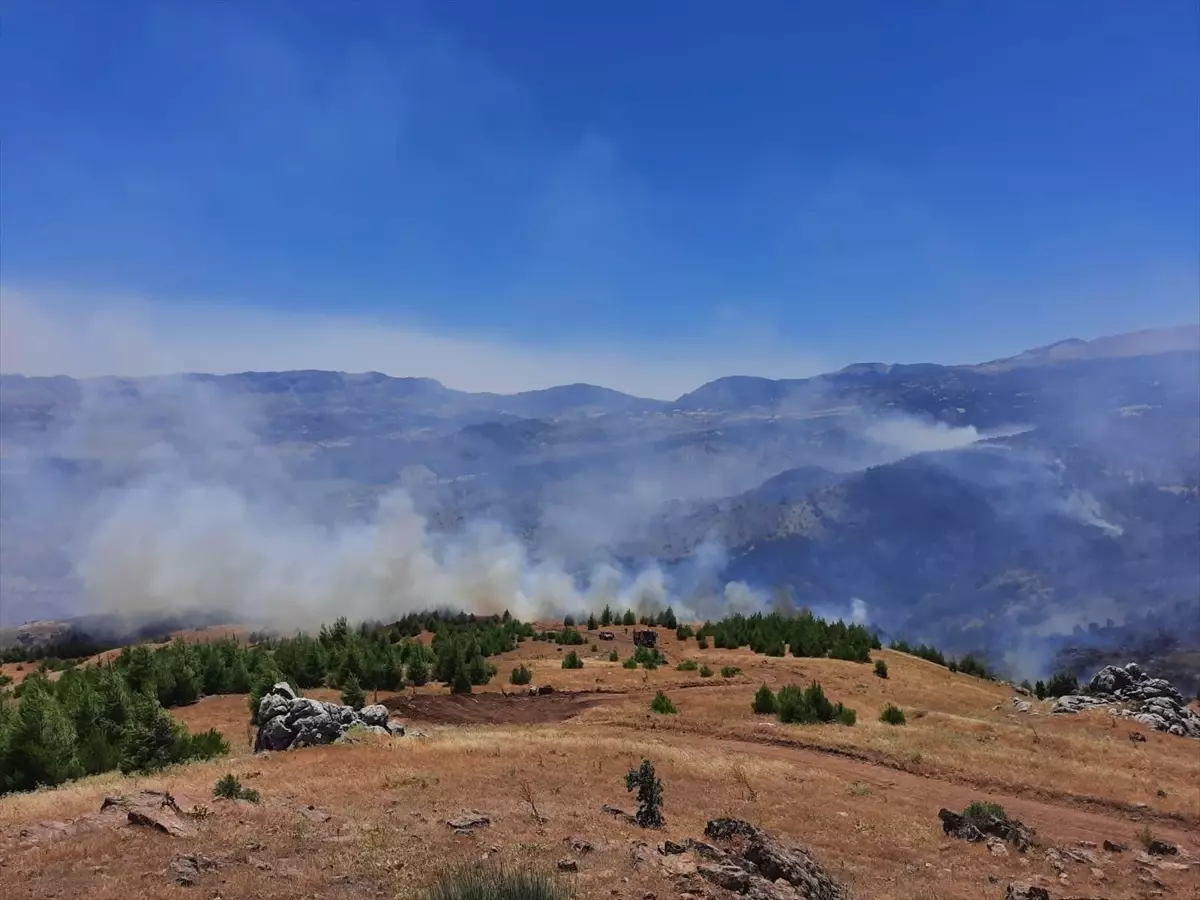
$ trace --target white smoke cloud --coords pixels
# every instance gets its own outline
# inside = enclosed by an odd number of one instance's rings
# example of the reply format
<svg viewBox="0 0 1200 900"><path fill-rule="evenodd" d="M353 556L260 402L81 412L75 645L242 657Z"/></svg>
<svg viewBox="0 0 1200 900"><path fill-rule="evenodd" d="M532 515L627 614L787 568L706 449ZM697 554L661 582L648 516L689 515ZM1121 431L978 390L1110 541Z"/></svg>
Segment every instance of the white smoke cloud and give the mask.
<svg viewBox="0 0 1200 900"><path fill-rule="evenodd" d="M456 535L432 534L406 492L397 489L383 496L369 521L326 526L306 519L300 511L281 509L252 500L229 485L188 483L169 476L154 476L115 495L84 545L77 569L94 611L134 615L193 610L228 610L251 620L306 627L342 614L354 620L386 619L425 609L453 608L495 615L506 609L521 619L534 619L611 606L649 613L673 603L679 612L687 613L663 570L651 565L629 576L609 564L599 566L584 586L552 562L532 562L523 544L494 523L478 522Z"/></svg>

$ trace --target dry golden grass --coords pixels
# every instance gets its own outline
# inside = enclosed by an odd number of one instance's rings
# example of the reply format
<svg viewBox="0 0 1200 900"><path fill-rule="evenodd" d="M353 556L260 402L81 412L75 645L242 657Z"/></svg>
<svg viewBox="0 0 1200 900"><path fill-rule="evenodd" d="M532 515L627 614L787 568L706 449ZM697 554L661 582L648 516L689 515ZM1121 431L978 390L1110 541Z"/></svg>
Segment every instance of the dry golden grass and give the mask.
<svg viewBox="0 0 1200 900"><path fill-rule="evenodd" d="M1200 754L1194 741L1153 734L1136 746L1104 718L1011 714L1008 690L885 650L891 678L877 679L869 666L826 660L766 659L743 651L701 650L663 639L672 667L633 672L606 660L613 643L582 648L583 670L561 670L555 646L529 642L497 661L499 675L484 692L516 691L506 679L519 660L534 670L534 684L602 692L598 703L566 723L532 726L430 727L427 736L258 756L249 753L245 697L211 697L176 714L193 729L218 727L234 745L231 757L137 780L108 774L56 789L0 799L0 894L6 898L67 897L413 897L447 861L577 858L579 897L676 897L681 889L662 872L655 853L635 843L701 835L707 818L737 815L806 845L860 897L899 900L1003 897L1006 883L1040 875L1056 896L1140 898L1153 888L1167 897L1200 896L1200 864L1187 871L1153 871L1162 887L1141 881L1132 854L1101 855L1102 882L1085 865L1069 864L1066 887L1039 851L1002 858L942 835L936 810L990 798L1034 827L1045 846L1111 839L1132 845L1145 824L1192 856L1200 852ZM174 839L129 828L22 846L18 831L34 821L70 819L96 810L105 795L139 787L162 788L211 810L194 838ZM860 713L857 726L780 726L751 715L750 700L757 685L814 680ZM633 808L622 778L644 756L654 761L665 786L666 830L647 833L599 810L604 802ZM178 887L164 871L176 853L204 853L223 861L192 888ZM212 783L230 771L263 794L259 806L211 800ZM445 820L466 807L488 812L493 824L472 836L456 836ZM687 657L745 670L739 677L703 679L672 665ZM681 711L678 716L651 715L648 702L658 688L667 691ZM888 701L906 708L910 724L896 729L876 721ZM329 822L312 822L303 812L310 803L329 812ZM581 855L567 846L573 836L592 842L595 851ZM617 628L622 659L633 651L629 639ZM443 686L426 686L418 695L445 694ZM545 821L534 820L530 797Z"/></svg>

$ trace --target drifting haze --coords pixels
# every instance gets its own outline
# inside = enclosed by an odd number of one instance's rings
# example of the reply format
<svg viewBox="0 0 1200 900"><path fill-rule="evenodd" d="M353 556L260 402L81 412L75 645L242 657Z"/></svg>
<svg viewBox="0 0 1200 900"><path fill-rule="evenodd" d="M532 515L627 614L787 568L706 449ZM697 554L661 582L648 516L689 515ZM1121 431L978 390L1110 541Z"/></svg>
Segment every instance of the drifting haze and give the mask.
<svg viewBox="0 0 1200 900"><path fill-rule="evenodd" d="M453 334L354 316L172 304L168 313L150 303L99 298L67 301L7 289L0 292L0 364L5 372L82 378L109 375L132 377L190 372L223 373L317 369L433 378L454 389L508 393L583 382L655 399L672 399L710 380L743 370L767 377L805 377L823 369L820 359L775 346L762 336L725 329L718 339L672 347L627 340L617 345L591 344L539 346L503 337Z"/></svg>

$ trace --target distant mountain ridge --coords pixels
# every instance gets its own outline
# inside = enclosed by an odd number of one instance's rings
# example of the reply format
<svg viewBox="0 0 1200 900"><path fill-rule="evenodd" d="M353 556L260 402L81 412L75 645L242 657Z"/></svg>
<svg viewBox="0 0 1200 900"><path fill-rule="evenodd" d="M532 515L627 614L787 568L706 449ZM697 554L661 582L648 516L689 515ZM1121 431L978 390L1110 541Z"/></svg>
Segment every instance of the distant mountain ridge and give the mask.
<svg viewBox="0 0 1200 900"><path fill-rule="evenodd" d="M248 505L266 491L324 527L363 519L388 492L404 487L435 534L457 533L477 522L496 522L527 545L531 566L550 560L581 576L602 562L633 572L655 562L687 602L715 615L721 610L720 582L737 578L766 593L788 585L798 602L844 616L853 598L878 627L962 650L1038 652L1153 634L1200 642L1194 611L1200 583L1200 326L1186 326L1087 341L1065 341L978 366L862 363L808 379L719 378L668 402L646 399L583 383L509 395L456 391L432 379L313 371L87 380L0 375L0 618L6 623L87 611L72 556L101 501L139 483L163 461L196 483L232 485Z"/></svg>

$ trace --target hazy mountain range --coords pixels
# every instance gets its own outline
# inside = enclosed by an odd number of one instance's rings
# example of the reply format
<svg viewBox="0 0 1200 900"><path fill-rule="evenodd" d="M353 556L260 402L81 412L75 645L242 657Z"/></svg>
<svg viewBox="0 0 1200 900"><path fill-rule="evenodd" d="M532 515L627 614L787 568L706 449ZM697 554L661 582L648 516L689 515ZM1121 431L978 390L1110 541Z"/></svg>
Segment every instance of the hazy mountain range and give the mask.
<svg viewBox="0 0 1200 900"><path fill-rule="evenodd" d="M967 366L861 364L809 379L721 378L669 402L644 399L582 383L511 395L458 392L429 379L307 371L130 379L0 378L0 623L95 611L88 578L102 580L111 606L114 584L171 598L161 573L191 566L219 531L211 502L175 507L177 494L220 488L237 503L218 507L258 542L254 558L281 567L297 545L273 531L282 516L328 532L372 518L380 498L402 487L426 521L422 539L447 569L463 554L440 537L497 529L527 548L520 564L535 574L551 563L570 579L609 565L627 583L653 566L671 597L701 614L718 615L731 601L726 582L742 583L759 605L792 600L824 611L867 618L885 630L960 648L1036 658L1063 642L1110 642L1167 629L1178 640L1200 643L1200 327L1188 326L1084 341L1065 341L1008 359ZM181 589L188 601L215 596L196 581L215 567L231 610L262 585L226 572L227 546ZM182 554L154 570L155 585L138 580L138 555L121 550L124 582L98 570L123 532L152 554ZM493 585L500 562L490 562L479 577Z"/></svg>

